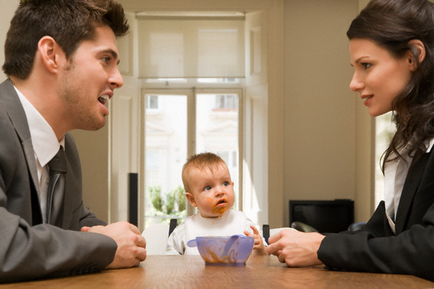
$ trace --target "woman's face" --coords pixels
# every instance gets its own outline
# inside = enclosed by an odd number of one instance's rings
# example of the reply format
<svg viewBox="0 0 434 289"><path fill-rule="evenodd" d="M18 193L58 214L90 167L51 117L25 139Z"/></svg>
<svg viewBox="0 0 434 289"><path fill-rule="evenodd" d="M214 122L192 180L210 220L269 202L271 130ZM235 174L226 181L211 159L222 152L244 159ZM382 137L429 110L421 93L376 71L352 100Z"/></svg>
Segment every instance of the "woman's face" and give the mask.
<svg viewBox="0 0 434 289"><path fill-rule="evenodd" d="M351 90L360 93L360 96L369 110L370 116L378 116L391 111L394 98L401 92L411 79L413 63L412 58L410 53L399 59L390 54L388 50L377 45L373 41L365 39L352 39L350 42L350 50L351 64L355 70L350 85Z"/></svg>

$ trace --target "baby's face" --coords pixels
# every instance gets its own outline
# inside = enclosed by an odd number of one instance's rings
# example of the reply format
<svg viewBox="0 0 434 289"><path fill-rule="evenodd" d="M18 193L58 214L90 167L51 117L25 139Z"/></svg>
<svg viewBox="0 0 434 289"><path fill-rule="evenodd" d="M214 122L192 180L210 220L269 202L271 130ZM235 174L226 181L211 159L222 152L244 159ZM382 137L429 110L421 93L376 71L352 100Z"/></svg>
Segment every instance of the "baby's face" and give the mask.
<svg viewBox="0 0 434 289"><path fill-rule="evenodd" d="M189 180L190 191L186 193L186 195L190 203L194 207L198 207L200 214L204 217L219 217L225 212L231 209L234 203L234 192L233 188L234 184L231 179L229 171L225 164L220 164L215 166L212 171L208 168L201 170L197 168L191 168L189 175L190 182Z"/></svg>

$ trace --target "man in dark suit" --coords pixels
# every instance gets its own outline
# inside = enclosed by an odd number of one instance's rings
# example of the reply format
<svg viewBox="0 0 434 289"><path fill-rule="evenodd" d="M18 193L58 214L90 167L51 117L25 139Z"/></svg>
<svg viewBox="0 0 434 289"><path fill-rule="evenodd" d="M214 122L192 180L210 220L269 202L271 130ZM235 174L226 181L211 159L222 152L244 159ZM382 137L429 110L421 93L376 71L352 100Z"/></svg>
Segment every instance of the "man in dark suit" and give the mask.
<svg viewBox="0 0 434 289"><path fill-rule="evenodd" d="M137 266L146 258L146 242L136 227L126 222L121 222L108 225L94 216L83 204L81 186L81 167L75 143L68 131L74 129L96 130L102 127L109 112L104 104L113 96L113 90L122 86L123 81L117 67L119 59L116 44L116 37L123 35L129 30L122 7L113 1L87 0L23 0L14 16L6 39L4 71L9 78L0 85L0 282L7 282L94 272L106 268L119 268ZM52 159L58 152L64 154L66 161L61 165L62 169L55 182L52 173L56 171ZM51 182L58 183L51 190Z"/></svg>

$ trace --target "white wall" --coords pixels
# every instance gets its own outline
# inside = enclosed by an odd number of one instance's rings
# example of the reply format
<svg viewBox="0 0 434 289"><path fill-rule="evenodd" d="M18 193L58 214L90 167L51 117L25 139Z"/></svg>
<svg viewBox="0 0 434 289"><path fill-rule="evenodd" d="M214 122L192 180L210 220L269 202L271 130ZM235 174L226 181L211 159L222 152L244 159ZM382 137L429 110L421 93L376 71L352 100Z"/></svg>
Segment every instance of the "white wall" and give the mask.
<svg viewBox="0 0 434 289"><path fill-rule="evenodd" d="M0 66L2 66L4 62L4 43L6 38L6 34L10 24L10 21L19 3L19 0L0 0L0 40ZM0 76L0 82L1 82L6 79L6 77L3 72L4 71L1 71Z"/></svg>
<svg viewBox="0 0 434 289"><path fill-rule="evenodd" d="M359 133L356 118L358 107L361 105L356 96L349 88L352 72L350 65L346 32L352 20L358 13L358 1L336 0L332 1L314 0L293 0L285 2L285 86L284 109L285 113L284 126L284 195L283 206L288 214L288 199L313 199L328 200L338 198L358 199L357 178L357 138ZM364 219L370 212L356 216ZM362 200L356 201L356 212L360 211L357 207ZM365 192L368 197L370 192Z"/></svg>

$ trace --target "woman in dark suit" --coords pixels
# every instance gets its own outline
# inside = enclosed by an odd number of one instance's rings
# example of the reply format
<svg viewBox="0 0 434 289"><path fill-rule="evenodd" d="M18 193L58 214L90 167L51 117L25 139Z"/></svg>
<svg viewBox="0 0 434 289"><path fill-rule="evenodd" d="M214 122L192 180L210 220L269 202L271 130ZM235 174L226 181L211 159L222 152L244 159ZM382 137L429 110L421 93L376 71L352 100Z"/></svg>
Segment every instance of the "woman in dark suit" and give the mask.
<svg viewBox="0 0 434 289"><path fill-rule="evenodd" d="M411 274L434 281L434 153L432 153L434 142L434 5L426 0L372 0L362 12L353 21L347 33L350 43L351 64L354 68L354 75L349 87L354 91L359 93L371 116L376 116L392 111L397 130L388 148L383 155L382 168L385 175L385 197L363 230L352 233L347 232L323 235L316 233L304 233L291 230L285 230L269 239L270 245L266 250L290 266L305 266L324 264L331 269L386 273Z"/></svg>

